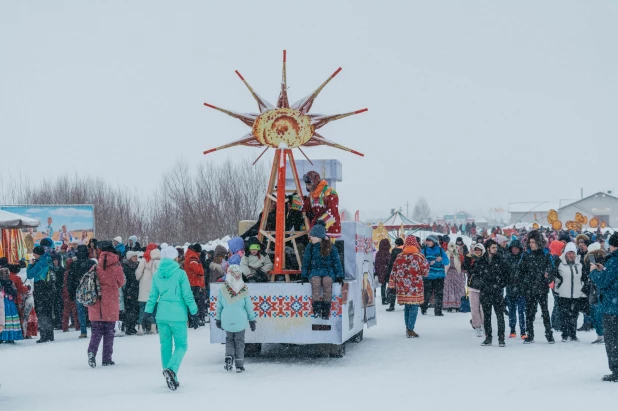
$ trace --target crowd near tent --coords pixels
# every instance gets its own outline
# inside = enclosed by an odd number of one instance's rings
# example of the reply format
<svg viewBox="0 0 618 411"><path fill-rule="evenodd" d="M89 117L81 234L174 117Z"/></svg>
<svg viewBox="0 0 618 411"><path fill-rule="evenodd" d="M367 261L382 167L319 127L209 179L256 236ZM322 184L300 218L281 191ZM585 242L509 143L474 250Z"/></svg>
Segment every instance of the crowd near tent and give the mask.
<svg viewBox="0 0 618 411"><path fill-rule="evenodd" d="M23 240L22 229L27 228L36 228L41 224L38 220L23 216L0 209L0 224L1 238L0 257L6 257L10 263L14 263L26 256L26 247Z"/></svg>

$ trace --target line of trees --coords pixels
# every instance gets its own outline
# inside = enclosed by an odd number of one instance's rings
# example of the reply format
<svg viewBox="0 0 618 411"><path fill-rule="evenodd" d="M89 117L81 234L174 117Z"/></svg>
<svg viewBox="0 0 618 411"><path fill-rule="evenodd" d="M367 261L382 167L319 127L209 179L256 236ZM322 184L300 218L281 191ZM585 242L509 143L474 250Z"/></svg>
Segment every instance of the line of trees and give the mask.
<svg viewBox="0 0 618 411"><path fill-rule="evenodd" d="M179 159L172 168L164 174L158 188L150 195L138 192L128 187L117 186L103 179L76 175L72 176L67 175L35 183L21 176L6 179L0 176L0 204L10 205L15 204L41 205L60 204L94 204L96 235L98 239L110 239L117 236L137 235L143 242L166 242L170 243L203 242L230 234L237 234L239 220L255 219L262 208L268 176L264 162L252 167L248 162L233 162L229 160L221 165L199 165L193 169Z"/></svg>

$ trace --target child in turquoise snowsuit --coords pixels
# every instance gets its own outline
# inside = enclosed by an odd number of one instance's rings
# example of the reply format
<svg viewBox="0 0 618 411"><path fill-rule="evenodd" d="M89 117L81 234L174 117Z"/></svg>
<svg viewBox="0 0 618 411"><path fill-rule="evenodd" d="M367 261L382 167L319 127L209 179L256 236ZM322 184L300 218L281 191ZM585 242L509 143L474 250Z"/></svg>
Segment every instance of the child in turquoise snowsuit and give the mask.
<svg viewBox="0 0 618 411"><path fill-rule="evenodd" d="M145 309L144 322L152 323L152 311L157 303L157 312L156 321L159 333L161 348L161 358L163 369L163 374L170 389L175 391L179 385L177 377L178 370L188 347L187 340L187 324L188 312L191 312L191 322L193 327L197 328L199 322L198 309L191 291L188 278L177 262L178 252L174 247L168 247L161 251L161 265L153 276L152 288ZM171 351L174 345L176 350Z"/></svg>

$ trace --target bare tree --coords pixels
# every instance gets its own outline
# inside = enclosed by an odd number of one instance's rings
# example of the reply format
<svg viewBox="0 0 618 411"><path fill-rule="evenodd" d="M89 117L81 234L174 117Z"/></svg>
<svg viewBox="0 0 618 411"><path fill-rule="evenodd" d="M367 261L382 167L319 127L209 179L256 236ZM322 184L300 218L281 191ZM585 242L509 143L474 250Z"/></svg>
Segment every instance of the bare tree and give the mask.
<svg viewBox="0 0 618 411"><path fill-rule="evenodd" d="M164 174L159 187L152 195L142 198L134 191L126 187L115 187L99 178L61 176L53 180L34 184L21 176L4 179L0 175L0 204L94 204L96 233L99 239L110 239L119 235L124 238L134 234L142 238L142 242L159 242L178 243L204 241L237 233L238 221L246 219L255 219L261 210L266 189L268 174L264 164L252 166L246 162L236 163L229 161L221 165L199 165L194 172L180 159Z"/></svg>
<svg viewBox="0 0 618 411"><path fill-rule="evenodd" d="M417 202L413 210L413 220L420 222L424 222L427 219L431 219L431 210L425 198L421 197Z"/></svg>

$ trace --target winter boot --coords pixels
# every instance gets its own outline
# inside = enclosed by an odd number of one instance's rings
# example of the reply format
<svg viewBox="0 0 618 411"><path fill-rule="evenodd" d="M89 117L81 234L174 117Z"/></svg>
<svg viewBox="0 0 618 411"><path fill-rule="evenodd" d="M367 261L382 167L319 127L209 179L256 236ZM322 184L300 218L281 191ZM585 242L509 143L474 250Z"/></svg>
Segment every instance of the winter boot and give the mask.
<svg viewBox="0 0 618 411"><path fill-rule="evenodd" d="M407 330L407 338L417 338L420 336L413 330Z"/></svg>
<svg viewBox="0 0 618 411"><path fill-rule="evenodd" d="M604 338L604 336L598 336L598 337L594 342L593 340L592 344L603 344L605 343Z"/></svg>
<svg viewBox="0 0 618 411"><path fill-rule="evenodd" d="M604 376L602 380L606 382L618 382L618 373L614 373Z"/></svg>
<svg viewBox="0 0 618 411"><path fill-rule="evenodd" d="M534 337L530 336L527 336L524 340L524 344L530 344L534 343Z"/></svg>
<svg viewBox="0 0 618 411"><path fill-rule="evenodd" d="M122 327L123 323L121 321L117 321L119 322L116 322L114 333L114 337L121 337L125 336L125 332L123 330L122 332Z"/></svg>
<svg viewBox="0 0 618 411"><path fill-rule="evenodd" d="M156 324L152 323L154 324L151 324L150 330L150 334L156 334L157 332Z"/></svg>
<svg viewBox="0 0 618 411"><path fill-rule="evenodd" d="M327 320L330 318L331 310L331 303L329 302L322 302L321 305L321 317L323 320Z"/></svg>
<svg viewBox="0 0 618 411"><path fill-rule="evenodd" d="M322 306L320 301L317 301L312 303L313 314L314 318L320 318L321 316L321 308Z"/></svg>
<svg viewBox="0 0 618 411"><path fill-rule="evenodd" d="M107 366L111 366L115 365L115 362L114 362L110 360L111 361L103 361L102 364L104 367Z"/></svg>
<svg viewBox="0 0 618 411"><path fill-rule="evenodd" d="M503 335L499 336L499 347L505 347L505 337L506 336Z"/></svg>
<svg viewBox="0 0 618 411"><path fill-rule="evenodd" d="M584 323L581 327L577 329L577 331L582 332L588 332L592 330L593 329L593 325L589 323L588 324Z"/></svg>
<svg viewBox="0 0 618 411"><path fill-rule="evenodd" d="M555 344L555 341L553 335L548 334L546 338L547 338L548 344Z"/></svg>
<svg viewBox="0 0 618 411"><path fill-rule="evenodd" d="M392 312L396 309L395 308L392 304L390 307L385 310L388 312Z"/></svg>
<svg viewBox="0 0 618 411"><path fill-rule="evenodd" d="M92 368L96 368L96 358L94 353L90 352L88 352L88 365Z"/></svg>
<svg viewBox="0 0 618 411"><path fill-rule="evenodd" d="M492 344L492 339L490 337L486 337L486 338L482 344L480 345L483 346L491 346Z"/></svg>
<svg viewBox="0 0 618 411"><path fill-rule="evenodd" d="M237 373L241 373L245 371L245 368L243 367L236 367L236 371Z"/></svg>
<svg viewBox="0 0 618 411"><path fill-rule="evenodd" d="M568 342L568 338L566 337L562 337L561 341L564 343L567 343Z"/></svg>
<svg viewBox="0 0 618 411"><path fill-rule="evenodd" d="M232 356L226 356L225 358L225 362L224 369L227 371L231 371L233 367L234 360Z"/></svg>
<svg viewBox="0 0 618 411"><path fill-rule="evenodd" d="M139 336L143 336L144 335L144 331L142 325L138 325L137 331L137 335Z"/></svg>
<svg viewBox="0 0 618 411"><path fill-rule="evenodd" d="M576 337L570 337L570 341L573 342L579 342L580 340Z"/></svg>
<svg viewBox="0 0 618 411"><path fill-rule="evenodd" d="M80 334L78 338L79 339L84 339L88 338L87 335L88 334Z"/></svg>
<svg viewBox="0 0 618 411"><path fill-rule="evenodd" d="M509 338L516 338L516 331L515 329L511 329L509 336Z"/></svg>
<svg viewBox="0 0 618 411"><path fill-rule="evenodd" d="M177 385L175 373L170 369L166 369L162 371L165 378L167 385L170 390L174 391L178 388L179 384Z"/></svg>
<svg viewBox="0 0 618 411"><path fill-rule="evenodd" d="M476 331L476 336L479 337L483 337L483 333L482 328L477 328Z"/></svg>

